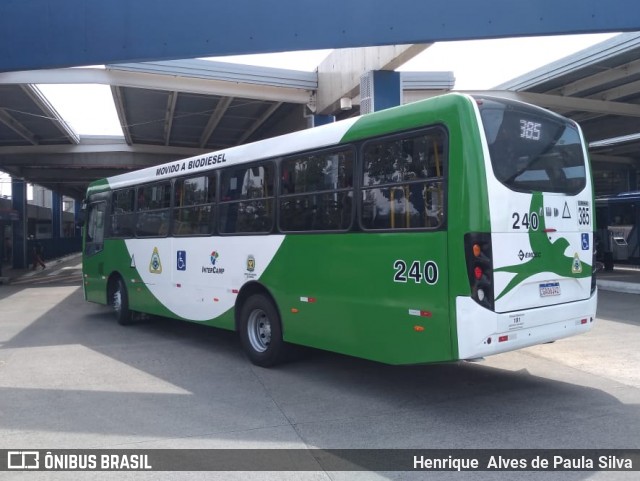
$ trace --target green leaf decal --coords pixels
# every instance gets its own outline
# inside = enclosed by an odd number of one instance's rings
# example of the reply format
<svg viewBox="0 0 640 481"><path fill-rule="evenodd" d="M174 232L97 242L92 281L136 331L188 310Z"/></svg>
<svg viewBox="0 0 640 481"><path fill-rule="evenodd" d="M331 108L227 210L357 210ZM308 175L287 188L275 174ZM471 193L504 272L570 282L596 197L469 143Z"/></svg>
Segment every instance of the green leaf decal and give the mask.
<svg viewBox="0 0 640 481"><path fill-rule="evenodd" d="M546 227L543 206L543 194L537 191L532 197L530 212L538 212L540 221L539 229L529 231L529 240L533 252L541 254L530 259L525 263L502 267L494 270L497 272L508 272L516 274L496 298L498 300L524 281L530 277L541 272L551 272L561 277L576 278L583 278L590 277L592 273L592 266L578 260L576 264L575 255L568 256L564 254L571 243L565 238L559 238L552 242L545 231Z"/></svg>

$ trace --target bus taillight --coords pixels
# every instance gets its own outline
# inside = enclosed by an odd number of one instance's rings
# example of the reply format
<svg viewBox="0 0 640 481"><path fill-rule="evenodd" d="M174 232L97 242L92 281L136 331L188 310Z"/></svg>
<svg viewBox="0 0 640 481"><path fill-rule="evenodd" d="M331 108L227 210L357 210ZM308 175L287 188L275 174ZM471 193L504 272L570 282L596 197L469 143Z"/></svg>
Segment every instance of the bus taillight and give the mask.
<svg viewBox="0 0 640 481"><path fill-rule="evenodd" d="M483 274L483 270L479 267L477 265L474 269L474 273L475 279L479 281L482 277L484 273Z"/></svg>
<svg viewBox="0 0 640 481"><path fill-rule="evenodd" d="M487 233L470 233L465 235L465 254L472 298L478 303L484 307L493 310L494 306L493 277L493 267L491 241L491 235Z"/></svg>

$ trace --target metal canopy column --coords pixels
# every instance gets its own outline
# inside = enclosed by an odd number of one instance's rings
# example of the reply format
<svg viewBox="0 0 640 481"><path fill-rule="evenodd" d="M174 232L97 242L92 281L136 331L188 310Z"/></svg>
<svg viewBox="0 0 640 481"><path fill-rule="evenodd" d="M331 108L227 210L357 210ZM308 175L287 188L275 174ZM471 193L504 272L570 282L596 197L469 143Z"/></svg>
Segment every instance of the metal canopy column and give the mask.
<svg viewBox="0 0 640 481"><path fill-rule="evenodd" d="M56 240L61 238L62 211L62 195L55 191L52 191L52 239Z"/></svg>
<svg viewBox="0 0 640 481"><path fill-rule="evenodd" d="M335 122L335 116L331 115L313 115L312 120L312 127L315 127Z"/></svg>
<svg viewBox="0 0 640 481"><path fill-rule="evenodd" d="M12 208L18 212L18 220L13 225L13 269L20 269L27 266L26 238L27 224L26 181L12 177Z"/></svg>
<svg viewBox="0 0 640 481"><path fill-rule="evenodd" d="M74 199L74 238L81 238L82 234L82 230L80 225L81 225L83 220L82 203L83 201L78 199Z"/></svg>
<svg viewBox="0 0 640 481"><path fill-rule="evenodd" d="M363 114L386 109L402 104L402 93L400 73L393 71L369 71L362 76L360 92L361 96L361 113Z"/></svg>

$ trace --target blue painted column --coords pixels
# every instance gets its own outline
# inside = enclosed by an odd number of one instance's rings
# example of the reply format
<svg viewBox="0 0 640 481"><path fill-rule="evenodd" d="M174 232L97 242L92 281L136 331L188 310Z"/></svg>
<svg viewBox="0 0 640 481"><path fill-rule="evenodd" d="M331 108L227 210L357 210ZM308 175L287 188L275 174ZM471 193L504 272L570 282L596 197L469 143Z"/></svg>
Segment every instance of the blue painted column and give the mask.
<svg viewBox="0 0 640 481"><path fill-rule="evenodd" d="M27 218L27 208L26 193L27 183L22 179L17 179L12 177L12 208L18 212L18 220L13 223L13 236L12 240L13 248L13 269L20 269L28 266L27 251L27 241L26 237L28 221Z"/></svg>
<svg viewBox="0 0 640 481"><path fill-rule="evenodd" d="M367 73L373 76L373 91L372 93L373 107L372 111L378 111L401 105L402 101L402 96L400 72L379 70Z"/></svg>
<svg viewBox="0 0 640 481"><path fill-rule="evenodd" d="M74 237L78 238L82 238L82 228L81 230L80 225L82 218L82 202L84 201L78 199L74 199L74 226L75 232Z"/></svg>
<svg viewBox="0 0 640 481"><path fill-rule="evenodd" d="M65 245L65 240L61 238L62 216L62 195L52 190L52 229L51 252L47 254L53 257L59 257L66 254Z"/></svg>
<svg viewBox="0 0 640 481"><path fill-rule="evenodd" d="M312 118L312 127L315 127L335 122L335 116L331 115L313 115Z"/></svg>
<svg viewBox="0 0 640 481"><path fill-rule="evenodd" d="M61 237L62 208L62 196L58 193L52 190L52 239L60 239Z"/></svg>

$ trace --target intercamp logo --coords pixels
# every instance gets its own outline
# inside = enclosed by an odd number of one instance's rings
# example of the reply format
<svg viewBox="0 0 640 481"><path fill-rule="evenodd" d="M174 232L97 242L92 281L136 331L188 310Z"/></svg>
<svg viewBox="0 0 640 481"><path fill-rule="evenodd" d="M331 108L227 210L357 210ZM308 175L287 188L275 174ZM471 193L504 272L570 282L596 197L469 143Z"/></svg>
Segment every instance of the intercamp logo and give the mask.
<svg viewBox="0 0 640 481"><path fill-rule="evenodd" d="M213 274L224 274L225 269L220 267L220 263L218 261L220 254L215 250L210 253L210 262L211 266L202 266L202 273Z"/></svg>

